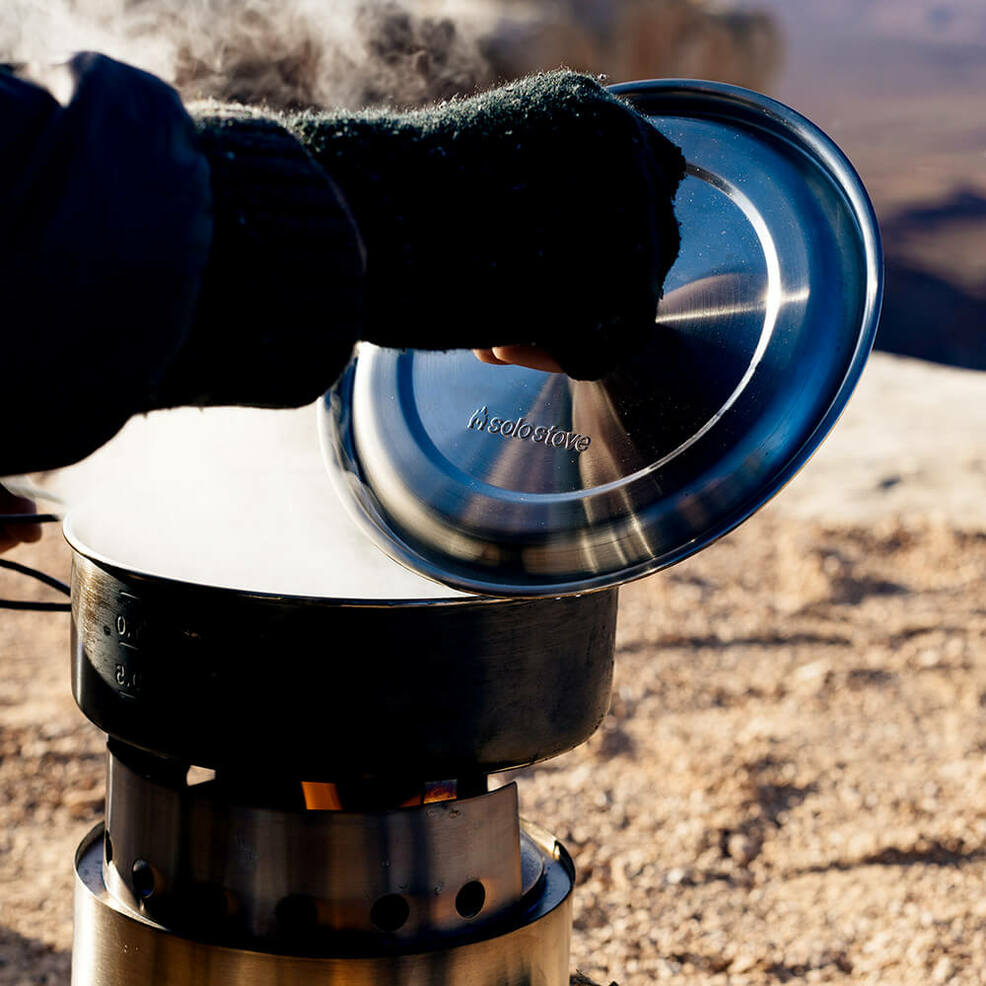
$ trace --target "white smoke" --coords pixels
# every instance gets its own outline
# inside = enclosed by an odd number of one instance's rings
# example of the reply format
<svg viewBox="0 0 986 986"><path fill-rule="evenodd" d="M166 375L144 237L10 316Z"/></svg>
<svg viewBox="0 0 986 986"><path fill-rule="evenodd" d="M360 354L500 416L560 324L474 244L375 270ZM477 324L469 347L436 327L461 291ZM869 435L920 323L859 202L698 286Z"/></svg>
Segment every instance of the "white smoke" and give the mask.
<svg viewBox="0 0 986 986"><path fill-rule="evenodd" d="M2 0L0 7L0 61L43 66L79 50L97 50L151 71L175 85L186 99L209 97L281 107L393 104L411 106L472 91L504 79L543 68L566 66L607 75L612 80L675 75L704 76L764 88L777 62L780 44L771 20L760 14L721 12L701 0L551 0L532 4L521 0Z"/></svg>
<svg viewBox="0 0 986 986"><path fill-rule="evenodd" d="M5 0L0 13L0 59L17 64L47 64L82 49L97 50L153 72L177 86L186 99L210 97L276 106L365 105L387 101L412 105L476 89L488 79L486 60L479 54L475 40L442 13L443 4L405 6L389 0L189 0Z"/></svg>

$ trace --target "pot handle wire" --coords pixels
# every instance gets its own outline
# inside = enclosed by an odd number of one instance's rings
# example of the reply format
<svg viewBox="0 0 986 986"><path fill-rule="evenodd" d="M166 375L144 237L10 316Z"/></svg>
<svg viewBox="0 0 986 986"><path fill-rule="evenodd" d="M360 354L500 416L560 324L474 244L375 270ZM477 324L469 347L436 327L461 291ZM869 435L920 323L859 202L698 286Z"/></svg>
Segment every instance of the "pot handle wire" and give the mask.
<svg viewBox="0 0 986 986"><path fill-rule="evenodd" d="M0 558L0 567L36 580L67 596L71 593L70 587L65 583L41 571L19 563ZM48 612L70 612L71 603L0 599L0 609ZM43 523L58 523L62 519L53 514L22 514L12 515L0 514L0 527L12 524Z"/></svg>
<svg viewBox="0 0 986 986"><path fill-rule="evenodd" d="M0 514L0 526L4 526L16 524L32 524L55 523L60 522L62 518L55 514L49 513L45 514Z"/></svg>

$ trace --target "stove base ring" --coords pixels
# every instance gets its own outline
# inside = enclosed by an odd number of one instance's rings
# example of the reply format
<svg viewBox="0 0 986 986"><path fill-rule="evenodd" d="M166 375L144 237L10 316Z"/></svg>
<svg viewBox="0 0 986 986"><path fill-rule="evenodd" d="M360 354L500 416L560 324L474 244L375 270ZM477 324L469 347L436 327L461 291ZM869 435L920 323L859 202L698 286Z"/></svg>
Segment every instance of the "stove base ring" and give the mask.
<svg viewBox="0 0 986 986"><path fill-rule="evenodd" d="M538 902L517 917L516 926L498 935L413 953L354 957L324 956L297 956L231 947L184 938L122 906L107 891L102 878L103 824L97 825L81 843L76 855L75 924L71 986L267 986L423 986L568 986L574 868L565 849L551 836L526 822L521 825L544 855L546 879Z"/></svg>

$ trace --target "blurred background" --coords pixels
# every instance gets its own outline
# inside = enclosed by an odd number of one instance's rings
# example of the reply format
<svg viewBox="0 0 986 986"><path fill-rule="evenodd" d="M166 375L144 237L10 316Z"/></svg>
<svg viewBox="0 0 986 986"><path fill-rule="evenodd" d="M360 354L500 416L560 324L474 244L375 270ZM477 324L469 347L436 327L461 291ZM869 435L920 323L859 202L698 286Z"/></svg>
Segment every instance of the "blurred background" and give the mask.
<svg viewBox="0 0 986 986"><path fill-rule="evenodd" d="M981 0L736 0L475 0L368 2L345 0L3 0L0 10L0 61L41 63L80 48L99 49L163 75L189 99L217 97L282 106L399 104L411 107L534 70L564 65L604 74L609 82L674 75L716 79L764 90L804 112L844 147L878 207L887 259L886 298L878 348L840 425L817 457L778 500L725 541L674 569L623 590L614 705L600 732L582 749L522 775L523 810L567 841L579 868L573 961L604 983L769 984L792 982L986 983L986 397L986 233L986 7ZM71 859L76 842L102 811L102 739L77 713L68 692L66 619L7 613L0 620L0 986L67 982L71 928ZM118 440L73 474L116 483L182 451L191 480L202 484L219 448L227 461L264 432L267 450L312 441L310 412L262 418L245 411L202 415L191 411L132 422ZM19 549L16 559L66 574L68 552L54 533L38 547ZM30 595L32 590L4 576L0 596ZM73 472L46 480L72 488Z"/></svg>
<svg viewBox="0 0 986 986"><path fill-rule="evenodd" d="M885 234L888 263L887 302L878 346L885 350L973 368L986 368L986 346L980 344L986 265L981 237L986 206L986 121L981 104L986 85L986 9L979 0L832 0L826 3L792 0L352 0L6 0L0 13L0 61L43 62L83 47L98 49L146 67L173 82L187 99L215 97L280 106L421 104L539 69L566 66L605 75L612 82L674 75L715 79L762 90L797 107L837 139L856 165L876 202Z"/></svg>
<svg viewBox="0 0 986 986"><path fill-rule="evenodd" d="M812 3L779 1L756 5L772 20L783 55L780 69L768 81L768 91L801 110L837 140L859 169L879 212L887 259L886 301L877 346L885 350L978 369L986 368L983 303L986 299L986 117L980 96L986 89L986 6L974 0L937 3L914 0Z"/></svg>

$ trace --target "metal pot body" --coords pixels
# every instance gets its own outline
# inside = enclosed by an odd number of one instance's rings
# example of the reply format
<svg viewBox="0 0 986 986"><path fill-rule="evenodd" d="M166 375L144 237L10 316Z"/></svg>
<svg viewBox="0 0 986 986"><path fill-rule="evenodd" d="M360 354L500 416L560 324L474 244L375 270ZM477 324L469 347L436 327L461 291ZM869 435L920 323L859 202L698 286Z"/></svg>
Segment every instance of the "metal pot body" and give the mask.
<svg viewBox="0 0 986 986"><path fill-rule="evenodd" d="M126 571L86 556L83 547L74 544L72 629L73 693L84 714L110 736L165 757L214 768L243 768L311 780L373 776L410 776L427 779L472 777L547 759L579 745L593 733L607 711L611 686L617 605L616 590L574 597L513 600L478 598L369 602L260 595L187 583Z"/></svg>

